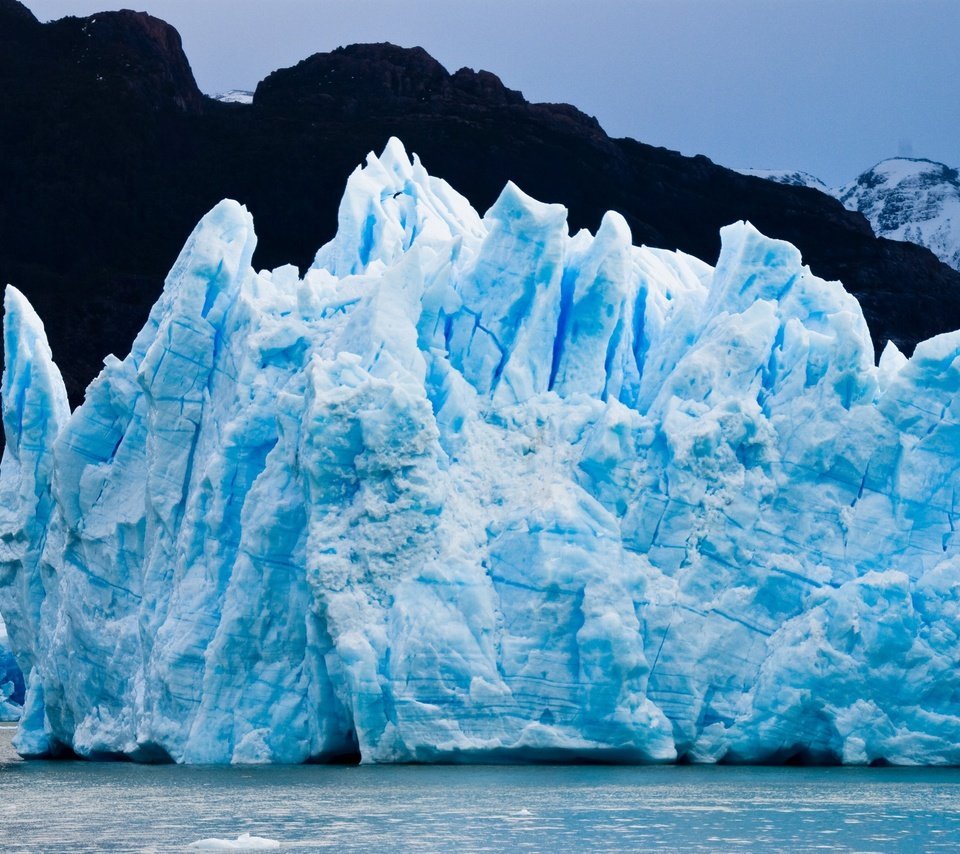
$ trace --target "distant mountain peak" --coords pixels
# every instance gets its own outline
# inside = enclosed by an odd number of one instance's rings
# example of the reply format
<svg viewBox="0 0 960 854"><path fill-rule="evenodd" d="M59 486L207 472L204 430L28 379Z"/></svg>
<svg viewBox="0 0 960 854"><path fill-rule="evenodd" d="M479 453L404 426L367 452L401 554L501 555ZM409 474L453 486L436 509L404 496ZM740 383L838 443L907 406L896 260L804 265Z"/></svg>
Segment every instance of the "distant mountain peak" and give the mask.
<svg viewBox="0 0 960 854"><path fill-rule="evenodd" d="M744 174L762 178L783 184L812 187L836 198L849 210L858 211L866 217L877 236L916 244L930 249L941 261L960 271L960 170L927 158L895 157L882 160L840 188L830 188L813 175L797 170L767 170L753 169L739 170Z"/></svg>
<svg viewBox="0 0 960 854"><path fill-rule="evenodd" d="M228 91L216 94L212 96L214 100L224 103L241 104L248 105L252 103L254 94L251 90L247 90L233 89Z"/></svg>
<svg viewBox="0 0 960 854"><path fill-rule="evenodd" d="M930 248L941 260L960 271L960 174L957 169L929 159L896 157L882 161L833 193L849 209L858 210L865 215L878 235L892 239L909 241Z"/></svg>
<svg viewBox="0 0 960 854"><path fill-rule="evenodd" d="M909 175L932 174L948 176L950 175L957 176L957 170L950 167L943 163L927 158L904 157L900 156L882 160L864 174L873 173L884 174L893 177L904 177Z"/></svg>
<svg viewBox="0 0 960 854"><path fill-rule="evenodd" d="M776 170L754 169L743 169L738 171L745 175L762 178L786 185L795 186L810 187L826 193L831 193L830 188L822 181L810 173L800 170Z"/></svg>

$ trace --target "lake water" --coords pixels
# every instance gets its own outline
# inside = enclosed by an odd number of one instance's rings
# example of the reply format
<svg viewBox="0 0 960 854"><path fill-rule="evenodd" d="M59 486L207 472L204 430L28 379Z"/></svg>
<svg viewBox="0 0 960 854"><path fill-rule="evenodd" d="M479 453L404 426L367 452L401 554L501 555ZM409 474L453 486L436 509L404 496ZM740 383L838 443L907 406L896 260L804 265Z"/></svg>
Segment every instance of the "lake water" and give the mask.
<svg viewBox="0 0 960 854"><path fill-rule="evenodd" d="M345 767L318 766L213 768L70 762L18 762L9 746L10 730L0 734L0 848L3 852L184 851L189 843L206 837L235 838L244 832L280 841L282 851L360 851L553 852L658 850L679 851L877 851L952 850L960 847L960 769L535 766Z"/></svg>

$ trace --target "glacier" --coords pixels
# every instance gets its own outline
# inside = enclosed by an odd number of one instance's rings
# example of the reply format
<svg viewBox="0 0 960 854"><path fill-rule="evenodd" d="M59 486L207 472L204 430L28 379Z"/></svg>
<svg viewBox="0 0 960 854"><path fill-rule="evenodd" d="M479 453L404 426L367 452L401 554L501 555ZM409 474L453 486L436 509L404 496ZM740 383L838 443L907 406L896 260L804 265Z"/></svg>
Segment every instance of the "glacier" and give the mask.
<svg viewBox="0 0 960 854"><path fill-rule="evenodd" d="M13 286L5 295L2 415L7 442L0 468L0 610L28 686L15 746L20 753L194 763L495 761L960 763L960 540L956 536L960 450L960 332L923 341L909 360L890 344L877 363L860 305L840 285L813 276L796 249L741 222L725 227L715 268L680 252L634 246L625 219L609 212L595 232L568 233L565 208L536 201L510 183L483 217L394 140L349 177L334 237L303 277L295 267L255 272L253 218L238 202L222 201L196 226L127 358L110 357L73 413L37 314Z"/></svg>

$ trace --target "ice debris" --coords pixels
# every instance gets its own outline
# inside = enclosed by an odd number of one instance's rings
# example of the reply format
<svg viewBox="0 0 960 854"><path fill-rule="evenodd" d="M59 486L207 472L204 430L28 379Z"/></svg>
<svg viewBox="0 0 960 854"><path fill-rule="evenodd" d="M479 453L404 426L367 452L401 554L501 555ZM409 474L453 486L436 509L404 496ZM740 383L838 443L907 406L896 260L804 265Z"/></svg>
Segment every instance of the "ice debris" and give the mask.
<svg viewBox="0 0 960 854"><path fill-rule="evenodd" d="M484 218L394 141L348 179L337 235L302 279L294 267L255 273L253 219L238 203L224 200L197 225L128 357L110 358L72 414L39 320L19 292L7 288L2 413L7 442L0 473L0 608L29 683L17 748L34 757L69 749L81 755L202 763L298 762L356 756L367 762L574 759L653 762L824 758L847 762L960 763L960 552L957 535L960 432L960 332L922 342L909 360L890 345L878 367L860 307L839 283L821 281L803 266L798 250L741 222L725 227L716 268L681 253L633 246L624 218L608 213L596 233L568 234L564 207L534 201L510 183Z"/></svg>
<svg viewBox="0 0 960 854"><path fill-rule="evenodd" d="M265 850L275 850L280 848L280 842L264 837L254 836L248 833L243 833L234 840L214 837L206 838L190 843L187 847L191 849L214 851L242 851Z"/></svg>

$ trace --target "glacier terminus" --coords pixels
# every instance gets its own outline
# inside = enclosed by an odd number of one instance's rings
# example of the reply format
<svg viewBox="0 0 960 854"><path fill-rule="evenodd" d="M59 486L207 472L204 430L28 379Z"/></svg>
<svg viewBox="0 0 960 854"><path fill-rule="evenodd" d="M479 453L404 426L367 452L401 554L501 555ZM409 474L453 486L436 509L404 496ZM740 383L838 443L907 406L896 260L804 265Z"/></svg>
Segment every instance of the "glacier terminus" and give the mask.
<svg viewBox="0 0 960 854"><path fill-rule="evenodd" d="M7 442L0 471L0 609L28 687L16 747L21 753L197 763L285 763L358 757L365 762L594 760L619 762L818 761L960 764L960 539L956 535L960 457L960 332L923 341L909 360L890 343L877 362L860 306L839 283L817 279L794 248L741 222L725 227L716 268L680 252L634 246L624 218L609 212L595 233L569 234L564 207L536 202L510 183L483 217L393 140L349 177L336 233L303 277L294 266L259 272L251 266L256 240L251 215L236 202L222 201L196 226L127 358L110 357L73 413L38 316L17 289L6 289L2 413Z"/></svg>

